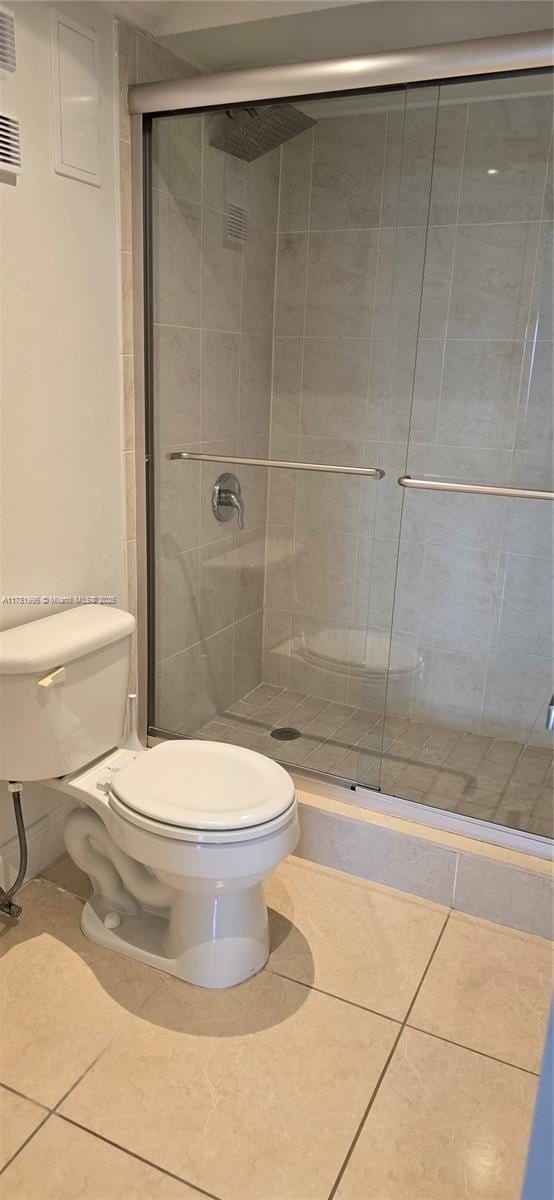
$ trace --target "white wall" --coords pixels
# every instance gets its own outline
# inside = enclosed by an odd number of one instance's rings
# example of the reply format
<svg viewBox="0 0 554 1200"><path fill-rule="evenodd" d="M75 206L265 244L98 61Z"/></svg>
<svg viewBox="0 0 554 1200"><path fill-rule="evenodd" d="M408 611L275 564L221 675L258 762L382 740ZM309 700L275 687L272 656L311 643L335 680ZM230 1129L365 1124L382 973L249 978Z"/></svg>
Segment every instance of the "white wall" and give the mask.
<svg viewBox="0 0 554 1200"><path fill-rule="evenodd" d="M62 4L55 6L98 32L101 99L101 189L54 174L50 65L50 3L9 3L16 15L18 108L22 131L23 170L15 187L0 182L0 341L1 393L0 594L113 595L123 604L123 515L118 256L117 251L114 25L106 5L94 3ZM60 797L46 788L24 788L27 824L59 812ZM51 608L0 605L0 628L45 616ZM14 832L6 792L0 792L0 852ZM51 836L43 839L46 861L57 852Z"/></svg>

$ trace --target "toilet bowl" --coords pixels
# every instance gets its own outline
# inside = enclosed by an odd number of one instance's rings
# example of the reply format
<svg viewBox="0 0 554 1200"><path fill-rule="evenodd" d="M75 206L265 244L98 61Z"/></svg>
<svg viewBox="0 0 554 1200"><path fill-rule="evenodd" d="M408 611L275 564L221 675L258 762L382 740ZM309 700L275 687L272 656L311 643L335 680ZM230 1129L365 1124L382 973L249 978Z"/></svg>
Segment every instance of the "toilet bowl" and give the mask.
<svg viewBox="0 0 554 1200"><path fill-rule="evenodd" d="M145 751L112 748L123 727L130 636L135 622L129 614L88 606L0 633L0 722L5 718L5 738L0 754L0 776L6 780L45 779L45 763L53 777L45 781L80 803L67 817L64 834L67 850L76 864L89 875L93 891L82 912L81 929L91 941L201 986L221 989L243 981L263 968L269 953L268 916L262 889L263 880L296 846L300 832L293 780L279 764L253 751L233 745L191 740L167 741ZM31 743L25 738L22 723L34 734Z"/></svg>
<svg viewBox="0 0 554 1200"><path fill-rule="evenodd" d="M263 968L269 953L268 917L261 882L296 847L299 832L294 783L280 765L254 752L233 745L192 741L169 741L136 756L122 749L94 766L93 770L59 782L58 786L88 806L69 813L64 832L67 852L93 882L94 892L83 908L82 931L92 940L204 987L219 988L237 984Z"/></svg>

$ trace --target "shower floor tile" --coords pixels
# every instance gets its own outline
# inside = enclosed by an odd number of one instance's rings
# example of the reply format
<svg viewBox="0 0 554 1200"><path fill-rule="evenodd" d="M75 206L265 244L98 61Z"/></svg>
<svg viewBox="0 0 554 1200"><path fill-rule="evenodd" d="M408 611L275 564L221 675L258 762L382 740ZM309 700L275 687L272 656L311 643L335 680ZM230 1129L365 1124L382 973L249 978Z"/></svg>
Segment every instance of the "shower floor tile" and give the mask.
<svg viewBox="0 0 554 1200"><path fill-rule="evenodd" d="M549 943L291 856L267 881L272 951L266 969L246 983L222 992L200 989L132 963L87 941L80 931L82 880L64 856L21 892L23 915L18 926L4 924L0 973L5 995L0 1020L12 1046L0 1069L4 1164L1 1192L12 1200L119 1200L130 1198L245 1200L355 1200L375 1195L381 1200L519 1200L548 1007ZM82 1031L104 1033L82 1044Z"/></svg>
<svg viewBox="0 0 554 1200"><path fill-rule="evenodd" d="M383 712L357 708L262 683L220 716L197 731L197 736L230 742L256 750L283 763L357 782L409 800L549 837L554 836L554 788L552 778L553 755L549 750L396 717L383 718ZM271 733L279 727L292 727L302 736L289 741L277 740Z"/></svg>

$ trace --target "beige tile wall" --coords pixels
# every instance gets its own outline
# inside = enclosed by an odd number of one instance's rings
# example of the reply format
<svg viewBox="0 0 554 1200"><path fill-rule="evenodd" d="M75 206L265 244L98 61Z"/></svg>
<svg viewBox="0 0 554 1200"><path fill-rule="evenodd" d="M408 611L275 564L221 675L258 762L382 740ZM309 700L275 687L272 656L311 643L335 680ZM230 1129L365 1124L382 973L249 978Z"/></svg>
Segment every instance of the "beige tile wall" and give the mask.
<svg viewBox="0 0 554 1200"><path fill-rule="evenodd" d="M157 689L155 723L164 729L192 733L261 682L262 623L267 479L264 469L240 469L246 527L240 532L235 516L229 524L216 522L211 507L212 486L226 465L168 462L165 456L170 447L265 457L268 451L271 388L273 308L279 171L278 151L246 165L210 146L211 117L175 117L156 124L153 133L153 301L154 309L156 617ZM237 237L231 219L237 208L244 214L244 233Z"/></svg>
<svg viewBox="0 0 554 1200"><path fill-rule="evenodd" d="M476 481L552 486L552 215L547 179L551 140L551 95L530 94L496 100L493 83L480 98L460 104L453 88L443 88L435 138L436 95L430 90L411 99L405 115L395 110L319 120L315 128L282 148L282 156L271 446L272 456L383 466L388 474L381 483L294 475L272 479L268 549L266 589L264 680L375 708L385 703L383 686L364 686L348 670L327 672L307 661L303 646L323 632L337 655L353 656L366 628L386 634L391 628L402 496L395 480L404 471L410 434L409 471ZM389 711L491 735L542 744L545 707L552 680L552 512L546 503L410 492L405 498L394 614L395 638L412 646L421 670L390 682Z"/></svg>

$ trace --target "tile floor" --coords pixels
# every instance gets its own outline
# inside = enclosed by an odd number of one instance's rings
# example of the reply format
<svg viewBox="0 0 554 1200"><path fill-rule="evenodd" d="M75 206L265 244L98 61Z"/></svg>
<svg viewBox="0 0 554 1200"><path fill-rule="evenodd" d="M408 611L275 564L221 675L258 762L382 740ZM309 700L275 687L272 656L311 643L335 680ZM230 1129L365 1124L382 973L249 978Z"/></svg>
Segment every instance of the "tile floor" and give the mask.
<svg viewBox="0 0 554 1200"><path fill-rule="evenodd" d="M359 709L263 683L219 717L198 731L198 736L227 740L258 750L285 763L348 778L404 798L550 837L554 834L553 756L550 750L464 732L397 717L383 718L383 713ZM293 726L303 736L285 743L271 737L271 730L279 726ZM352 800L357 804L364 803L359 791Z"/></svg>
<svg viewBox="0 0 554 1200"><path fill-rule="evenodd" d="M205 1196L226 1200L503 1200L519 1199L549 1001L550 943L291 857L267 883L273 949L267 969L246 983L223 993L203 991L92 945L80 934L79 915L89 882L64 856L22 891L23 915L18 927L6 926L0 939L3 1035L0 1044L2 1194L10 1200L188 1200Z"/></svg>

